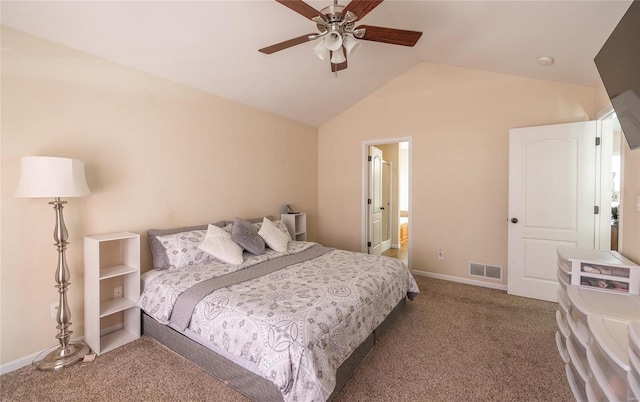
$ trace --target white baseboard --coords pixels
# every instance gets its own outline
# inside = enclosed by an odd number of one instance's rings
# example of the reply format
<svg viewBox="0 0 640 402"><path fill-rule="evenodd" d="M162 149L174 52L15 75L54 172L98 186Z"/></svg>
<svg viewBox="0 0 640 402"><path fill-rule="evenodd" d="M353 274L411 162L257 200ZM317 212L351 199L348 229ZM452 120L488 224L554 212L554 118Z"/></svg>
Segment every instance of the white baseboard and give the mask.
<svg viewBox="0 0 640 402"><path fill-rule="evenodd" d="M412 274L416 275L428 277L460 283L483 287L506 291L507 291L507 285L491 283L470 279L429 272L416 270L412 270Z"/></svg>
<svg viewBox="0 0 640 402"><path fill-rule="evenodd" d="M56 349L56 348L61 345L57 344L56 345L42 351L33 353L29 355L17 359L4 364L0 364L0 375L14 371L21 368L29 365L33 363L35 358L44 358L47 353ZM83 341L85 337L81 337L77 339L73 339L73 341Z"/></svg>
<svg viewBox="0 0 640 402"><path fill-rule="evenodd" d="M44 356L44 352L37 352L32 354L12 361L4 364L0 365L0 375L2 375L16 370L29 365L33 362L34 359L38 357L42 353Z"/></svg>

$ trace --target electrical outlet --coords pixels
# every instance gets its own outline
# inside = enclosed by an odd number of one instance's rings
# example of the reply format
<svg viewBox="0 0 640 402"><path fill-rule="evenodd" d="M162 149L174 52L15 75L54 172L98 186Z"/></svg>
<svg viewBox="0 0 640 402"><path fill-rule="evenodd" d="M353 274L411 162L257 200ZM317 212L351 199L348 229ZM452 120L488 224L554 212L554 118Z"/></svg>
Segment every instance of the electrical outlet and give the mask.
<svg viewBox="0 0 640 402"><path fill-rule="evenodd" d="M123 288L121 287L117 287L115 288L114 289L114 298L118 298L123 297Z"/></svg>
<svg viewBox="0 0 640 402"><path fill-rule="evenodd" d="M438 259L440 260L444 260L444 251L441 249L439 249L438 252Z"/></svg>
<svg viewBox="0 0 640 402"><path fill-rule="evenodd" d="M57 318L58 308L58 303L52 303L50 306L50 310L52 320Z"/></svg>

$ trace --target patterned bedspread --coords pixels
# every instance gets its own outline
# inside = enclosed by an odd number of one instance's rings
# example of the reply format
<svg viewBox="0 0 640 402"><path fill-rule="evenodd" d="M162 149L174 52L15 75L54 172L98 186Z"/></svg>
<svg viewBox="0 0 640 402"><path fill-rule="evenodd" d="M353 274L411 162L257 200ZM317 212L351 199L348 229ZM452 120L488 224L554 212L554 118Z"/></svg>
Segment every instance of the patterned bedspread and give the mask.
<svg viewBox="0 0 640 402"><path fill-rule="evenodd" d="M253 363L264 377L274 382L281 391L285 401L325 401L334 390L336 370L408 293L420 293L416 282L406 266L396 259L340 250L334 250L319 257L293 265L262 277L214 291L202 299L195 310L188 328L234 355ZM164 272L153 279L146 287L137 305L161 323L167 324L175 301L184 290L201 281L253 265L262 261L284 255L269 249L262 257L245 254L245 261L240 267L218 262ZM297 253L316 244L309 242L290 242L288 254Z"/></svg>

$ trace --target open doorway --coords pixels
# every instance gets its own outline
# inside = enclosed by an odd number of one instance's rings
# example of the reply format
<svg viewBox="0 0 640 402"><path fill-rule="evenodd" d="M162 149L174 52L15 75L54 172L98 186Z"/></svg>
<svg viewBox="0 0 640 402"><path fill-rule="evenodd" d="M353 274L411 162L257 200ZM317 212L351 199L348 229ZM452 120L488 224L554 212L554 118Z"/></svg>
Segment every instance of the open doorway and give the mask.
<svg viewBox="0 0 640 402"><path fill-rule="evenodd" d="M410 262L411 227L410 222L411 215L410 208L410 138L400 138L388 140L365 142L363 148L364 163L363 174L363 242L362 251L371 254L384 255L399 259L409 266Z"/></svg>
<svg viewBox="0 0 640 402"><path fill-rule="evenodd" d="M596 231L596 248L600 249L617 251L620 240L621 231L619 227L619 216L622 209L621 201L622 166L621 143L623 139L620 124L615 114L611 111L598 120L600 126L601 146L598 147L600 164L599 170L600 174L599 178L601 214Z"/></svg>

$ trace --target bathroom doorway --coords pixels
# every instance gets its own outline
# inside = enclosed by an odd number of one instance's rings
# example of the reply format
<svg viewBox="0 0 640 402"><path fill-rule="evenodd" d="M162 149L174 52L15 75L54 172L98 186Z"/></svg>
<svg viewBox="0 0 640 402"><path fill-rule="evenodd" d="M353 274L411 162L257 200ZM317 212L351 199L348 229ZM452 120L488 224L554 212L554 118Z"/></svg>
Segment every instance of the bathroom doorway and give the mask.
<svg viewBox="0 0 640 402"><path fill-rule="evenodd" d="M410 262L411 227L410 222L410 138L401 138L388 140L365 142L363 148L364 161L363 176L363 242L362 251L371 254L380 254L399 259L409 266Z"/></svg>

